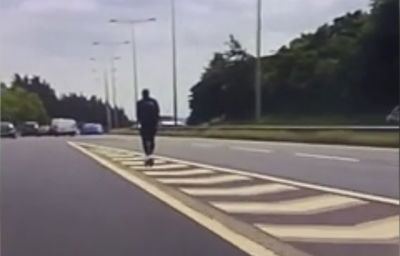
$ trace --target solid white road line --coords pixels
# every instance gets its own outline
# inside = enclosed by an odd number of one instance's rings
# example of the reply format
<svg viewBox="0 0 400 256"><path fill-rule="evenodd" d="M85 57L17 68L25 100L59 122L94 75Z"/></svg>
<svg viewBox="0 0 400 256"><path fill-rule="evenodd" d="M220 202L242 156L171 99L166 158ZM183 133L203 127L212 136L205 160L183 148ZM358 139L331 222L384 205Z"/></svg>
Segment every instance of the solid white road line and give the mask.
<svg viewBox="0 0 400 256"><path fill-rule="evenodd" d="M380 243L378 242L387 243L393 243L395 239L399 239L399 216L389 217L390 218L381 219L352 226L337 226L315 225L282 225L260 224L256 224L259 228L268 233L287 241L317 242L326 243Z"/></svg>
<svg viewBox="0 0 400 256"><path fill-rule="evenodd" d="M342 157L338 156L322 155L318 154L300 153L296 153L294 154L298 157L311 158L321 159L332 160L344 161L349 162L360 162L360 160L355 158Z"/></svg>
<svg viewBox="0 0 400 256"><path fill-rule="evenodd" d="M326 195L316 196L293 200L267 203L268 202L245 202L247 201L239 202L209 202L214 206L229 213L254 214L295 214L293 215L301 214L308 215L322 213L340 209L342 209L359 205L367 204L368 202L355 199L348 197L344 197L335 195Z"/></svg>
<svg viewBox="0 0 400 256"><path fill-rule="evenodd" d="M291 186L275 183L277 184L269 184L253 185L236 187L226 188L181 188L180 190L188 194L195 196L249 196L267 194L279 193L281 192L297 190L298 188Z"/></svg>
<svg viewBox="0 0 400 256"><path fill-rule="evenodd" d="M165 140L172 139L176 141L179 140L197 141L200 143L205 143L209 142L212 143L219 142L217 143L234 144L252 145L269 146L279 146L292 147L303 148L307 147L312 148L330 149L353 150L360 150L390 152L399 152L399 148L386 148L382 147L362 146L351 146L347 145L327 144L309 143L293 142L281 142L259 141L244 140L226 139L220 139L198 138L188 138L180 137L182 138L172 137L163 137Z"/></svg>
<svg viewBox="0 0 400 256"><path fill-rule="evenodd" d="M250 148L246 147L232 146L233 147L228 147L233 150L234 150L250 152L259 153L266 153L266 154L274 152L272 150L266 149Z"/></svg>
<svg viewBox="0 0 400 256"><path fill-rule="evenodd" d="M166 184L184 185L187 184L193 185L200 184L219 184L232 182L237 181L241 181L250 180L250 178L245 176L233 175L227 174L229 175L223 175L213 176L201 178L164 178L156 179L159 181Z"/></svg>
<svg viewBox="0 0 400 256"><path fill-rule="evenodd" d="M298 181L291 180L270 175L264 174L241 171L212 165L202 164L197 162L185 160L181 160L169 157L163 156L158 155L157 158L178 163L194 166L201 168L210 169L217 171L234 174L257 178L269 181L291 185L300 187L305 188L313 189L330 193L338 194L340 195L354 197L366 200L369 200L377 202L386 203L393 205L400 205L400 203L398 199L364 193L321 185L314 184ZM90 147L96 146L100 148L104 148L104 146L79 142L79 144ZM130 150L125 150L125 152L133 152ZM112 147L108 147L109 149L113 149Z"/></svg>
<svg viewBox="0 0 400 256"><path fill-rule="evenodd" d="M111 170L119 175L165 203L179 212L187 216L196 222L205 227L243 251L253 256L280 256L274 252L251 240L245 236L238 233L214 219L186 205L166 192L156 186L141 179L133 175L128 171L123 169L96 155L72 142L67 143L84 154L90 157L105 167Z"/></svg>
<svg viewBox="0 0 400 256"><path fill-rule="evenodd" d="M208 143L192 143L191 146L201 148L214 148L219 146L219 145Z"/></svg>
<svg viewBox="0 0 400 256"><path fill-rule="evenodd" d="M175 176L179 177L184 176L190 176L204 174L211 174L216 173L211 170L203 169L193 169L191 170L173 171L148 171L144 172L146 175L151 176Z"/></svg>

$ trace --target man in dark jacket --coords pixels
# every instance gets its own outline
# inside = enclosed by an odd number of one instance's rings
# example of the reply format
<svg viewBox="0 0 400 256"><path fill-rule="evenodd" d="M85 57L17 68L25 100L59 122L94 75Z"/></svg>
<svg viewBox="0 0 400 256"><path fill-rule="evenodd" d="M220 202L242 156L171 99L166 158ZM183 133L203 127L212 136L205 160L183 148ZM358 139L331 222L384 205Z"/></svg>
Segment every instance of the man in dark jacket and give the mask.
<svg viewBox="0 0 400 256"><path fill-rule="evenodd" d="M155 146L155 137L157 130L159 119L159 107L158 102L154 99L150 97L149 90L145 89L142 92L142 99L137 102L137 119L140 125L140 132L143 144L143 147L146 155L145 164L147 166L153 166L154 161L151 155L153 154Z"/></svg>

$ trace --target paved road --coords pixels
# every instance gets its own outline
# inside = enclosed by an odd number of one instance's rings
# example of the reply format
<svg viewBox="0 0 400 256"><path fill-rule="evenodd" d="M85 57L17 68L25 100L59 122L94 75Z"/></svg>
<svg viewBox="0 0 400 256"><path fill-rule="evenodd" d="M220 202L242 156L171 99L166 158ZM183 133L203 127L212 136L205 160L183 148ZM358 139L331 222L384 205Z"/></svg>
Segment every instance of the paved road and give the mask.
<svg viewBox="0 0 400 256"><path fill-rule="evenodd" d="M252 255L311 256L363 255L368 256L382 255L389 256L398 255L399 243L399 227L398 200L390 199L297 182L249 172L217 167L198 163L163 157L157 157L153 168L143 166L143 155L130 150L117 147L109 147L93 143L83 142L72 142L71 146L105 166L111 171L158 198L170 206L236 245ZM201 147L211 147L202 143Z"/></svg>
<svg viewBox="0 0 400 256"><path fill-rule="evenodd" d="M236 141L184 138L174 138L162 137L157 140L157 153L161 155L247 171L272 175L318 184L324 185L394 198L399 198L399 151L395 149L389 149L358 147L332 146L302 144ZM105 136L101 137L89 137L84 141L123 148L141 150L140 140L136 137L130 136Z"/></svg>
<svg viewBox="0 0 400 256"><path fill-rule="evenodd" d="M67 145L64 138L23 138L15 140L1 140L1 256L24 256L29 255L52 256L125 255L149 255L245 255L241 251L163 204L100 166L93 161Z"/></svg>
<svg viewBox="0 0 400 256"><path fill-rule="evenodd" d="M188 163L177 160L159 158L152 169L143 168L141 156L131 151L141 149L138 138L126 136L85 136L73 138L28 138L2 140L1 157L1 255L11 256L30 255L246 255L240 248L253 255L327 255L396 255L398 248L398 203L379 202L371 197L359 197L352 194L342 194L312 186L306 187L294 181L298 180L398 199L398 150L297 144L174 138L159 138L157 151L162 155L192 161ZM257 173L289 178L292 182L286 182L261 175ZM236 170L222 170L212 166L228 167ZM75 149L67 145L68 140L73 140Z"/></svg>

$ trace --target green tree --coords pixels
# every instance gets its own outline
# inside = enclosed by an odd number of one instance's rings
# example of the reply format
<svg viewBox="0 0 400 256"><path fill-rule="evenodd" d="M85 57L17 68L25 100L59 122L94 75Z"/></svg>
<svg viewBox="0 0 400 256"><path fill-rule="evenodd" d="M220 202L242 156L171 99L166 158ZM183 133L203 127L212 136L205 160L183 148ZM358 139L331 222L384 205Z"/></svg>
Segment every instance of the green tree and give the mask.
<svg viewBox="0 0 400 256"><path fill-rule="evenodd" d="M1 95L1 116L2 120L10 121L18 124L24 121L36 121L42 124L48 122L48 116L43 104L37 95L30 93L26 91L21 88L11 88L5 90Z"/></svg>
<svg viewBox="0 0 400 256"><path fill-rule="evenodd" d="M395 0L373 0L370 13L359 11L348 13L335 19L330 23L322 25L313 33L303 34L279 50L276 54L262 58L262 82L263 114L316 114L320 115L357 113L358 114L378 114L383 116L398 103L399 87L398 81L399 61L399 2ZM222 53L216 53L198 82L191 90L190 102L191 114L189 119L190 123L198 123L207 122L217 117L224 117L229 120L250 118L253 110L254 58L246 53L237 40L232 36L227 44L228 50Z"/></svg>

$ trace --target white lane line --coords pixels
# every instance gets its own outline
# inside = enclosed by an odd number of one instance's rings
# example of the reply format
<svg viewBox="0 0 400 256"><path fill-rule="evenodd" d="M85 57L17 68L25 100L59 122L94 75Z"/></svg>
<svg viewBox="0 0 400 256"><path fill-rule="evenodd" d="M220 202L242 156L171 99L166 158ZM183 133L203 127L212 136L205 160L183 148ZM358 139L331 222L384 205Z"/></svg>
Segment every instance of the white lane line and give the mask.
<svg viewBox="0 0 400 256"><path fill-rule="evenodd" d="M72 142L68 142L69 145L86 155L90 157L105 167L113 171L122 177L141 188L145 191L164 202L171 207L175 209L216 234L238 248L252 256L280 256L269 249L241 234L231 229L214 218L211 218L202 212L198 211L183 203L160 188L133 175L128 171L121 168L100 157L84 148Z"/></svg>
<svg viewBox="0 0 400 256"><path fill-rule="evenodd" d="M280 193L282 192L298 190L298 188L286 185L275 183L277 184L269 184L253 185L236 187L224 188L180 188L180 190L188 194L195 196L250 196L266 194Z"/></svg>
<svg viewBox="0 0 400 256"><path fill-rule="evenodd" d="M344 197L335 195L321 195L319 196L315 196L299 199L267 203L268 202L227 202L223 201L213 202L209 202L214 206L228 213L243 214L287 214L296 215L300 214L307 215L317 214L351 207L369 203L367 201L363 201L348 197Z"/></svg>
<svg viewBox="0 0 400 256"><path fill-rule="evenodd" d="M266 149L262 149L252 148L236 146L231 146L233 147L228 147L232 150L244 151L248 152L261 153L271 153L274 151L272 150Z"/></svg>
<svg viewBox="0 0 400 256"><path fill-rule="evenodd" d="M192 143L191 146L201 148L214 148L219 146L219 145L208 143Z"/></svg>
<svg viewBox="0 0 400 256"><path fill-rule="evenodd" d="M184 164L194 166L201 168L210 169L221 172L234 174L246 176L279 183L285 184L327 192L341 195L346 196L354 197L362 199L367 200L395 205L400 205L399 199L381 196L349 190L336 188L328 186L315 184L292 180L270 175L236 170L217 166L199 163L194 161L182 160L165 156L157 156L157 158L172 162ZM93 147L93 145L97 146L99 148L105 148L103 146L81 142L78 144L87 147ZM127 152L133 152L128 150L124 150Z"/></svg>
<svg viewBox="0 0 400 256"><path fill-rule="evenodd" d="M245 176L233 175L227 174L229 175L221 175L202 178L164 178L156 179L159 181L166 184L170 184L183 185L187 184L191 185L202 184L219 184L232 182L237 181L241 181L250 180L251 178Z"/></svg>
<svg viewBox="0 0 400 256"><path fill-rule="evenodd" d="M182 141L186 140L203 142L204 143L209 141L211 143L215 143L216 140L221 143L228 144L234 144L232 143L239 144L249 145L272 146L283 146L303 148L307 147L312 148L330 149L351 150L363 150L374 151L391 152L395 152L393 153L399 152L399 148L372 147L374 146L351 146L347 145L327 144L312 143L290 142L281 142L259 141L231 139L220 139L198 138L186 138L182 137L178 138L176 137L172 137L173 140L178 140ZM166 140L171 139L171 137L165 137Z"/></svg>
<svg viewBox="0 0 400 256"><path fill-rule="evenodd" d="M378 243L382 242L383 243L394 242L394 240L399 238L399 216L394 216L388 218L367 222L352 226L337 226L315 225L282 225L260 224L255 225L267 233L278 237L286 241L316 242L325 243L344 243L348 244L353 243Z"/></svg>
<svg viewBox="0 0 400 256"><path fill-rule="evenodd" d="M216 173L211 170L203 169L193 169L191 170L173 171L148 171L144 172L146 175L151 176L172 176L176 177L187 176L199 175L206 174L211 174Z"/></svg>
<svg viewBox="0 0 400 256"><path fill-rule="evenodd" d="M333 160L351 162L360 162L360 160L355 158L342 157L338 156L323 155L317 154L302 153L298 152L300 153L295 153L295 154L297 157L312 158L320 159Z"/></svg>

